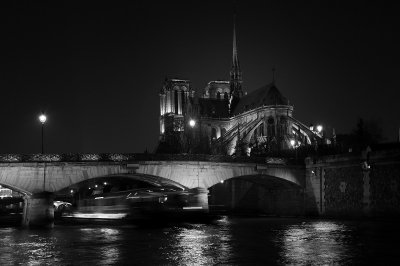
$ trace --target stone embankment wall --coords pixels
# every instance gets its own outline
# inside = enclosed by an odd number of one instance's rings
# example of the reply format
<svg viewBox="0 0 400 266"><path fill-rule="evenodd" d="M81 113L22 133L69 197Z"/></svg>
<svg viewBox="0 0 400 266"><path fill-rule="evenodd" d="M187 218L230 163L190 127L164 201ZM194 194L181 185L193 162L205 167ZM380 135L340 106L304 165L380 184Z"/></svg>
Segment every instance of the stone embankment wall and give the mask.
<svg viewBox="0 0 400 266"><path fill-rule="evenodd" d="M358 217L362 216L377 217L400 217L400 151L382 151L378 152L363 153L362 155L351 155L329 156L317 158L307 158L306 163L306 196L305 200L306 206L306 214L313 215L319 215L333 217Z"/></svg>

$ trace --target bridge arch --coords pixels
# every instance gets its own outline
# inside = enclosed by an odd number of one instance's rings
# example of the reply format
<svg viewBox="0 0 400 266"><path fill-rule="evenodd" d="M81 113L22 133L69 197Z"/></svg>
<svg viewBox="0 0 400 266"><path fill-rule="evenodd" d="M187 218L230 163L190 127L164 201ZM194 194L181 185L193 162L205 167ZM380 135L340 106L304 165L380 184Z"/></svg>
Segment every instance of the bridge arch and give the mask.
<svg viewBox="0 0 400 266"><path fill-rule="evenodd" d="M248 175L238 176L232 177L223 181L222 183L226 181L240 180L244 180L244 181L253 183L270 189L274 189L276 188L283 189L287 189L302 188L302 186L296 182L279 177L266 174L254 174L252 175Z"/></svg>
<svg viewBox="0 0 400 266"><path fill-rule="evenodd" d="M302 186L295 182L275 176L264 174L254 174L250 175L237 176L227 179L223 182L216 184L209 188L209 196L208 201L210 210L223 212L246 213L257 213L276 216L285 215L301 215L303 211L304 194L304 190Z"/></svg>
<svg viewBox="0 0 400 266"><path fill-rule="evenodd" d="M117 174L109 175L95 176L88 179L80 180L79 182L71 184L68 186L60 187L59 191L66 190L64 189L78 188L84 185L94 186L96 184L110 183L114 183L126 181L135 181L148 184L152 186L171 186L179 188L183 190L188 189L188 188L172 180L167 179L162 177L144 174L134 174L128 173L126 174Z"/></svg>

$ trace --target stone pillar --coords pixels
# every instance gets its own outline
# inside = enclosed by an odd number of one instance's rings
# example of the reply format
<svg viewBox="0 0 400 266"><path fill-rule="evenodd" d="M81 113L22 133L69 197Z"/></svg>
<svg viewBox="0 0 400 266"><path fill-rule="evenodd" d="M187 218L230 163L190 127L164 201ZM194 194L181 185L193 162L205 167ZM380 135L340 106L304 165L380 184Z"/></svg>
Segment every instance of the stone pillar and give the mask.
<svg viewBox="0 0 400 266"><path fill-rule="evenodd" d="M189 191L193 193L196 194L192 196L191 201L191 206L196 207L202 207L202 209L204 212L208 212L209 211L208 196L208 188L198 187L196 188L189 189L191 190Z"/></svg>
<svg viewBox="0 0 400 266"><path fill-rule="evenodd" d="M178 102L177 100L178 104L178 114L182 114L182 91L178 91Z"/></svg>
<svg viewBox="0 0 400 266"><path fill-rule="evenodd" d="M370 171L366 170L364 171L363 172L363 211L365 215L369 215L370 213Z"/></svg>
<svg viewBox="0 0 400 266"><path fill-rule="evenodd" d="M168 113L172 112L171 109L171 91L167 91L166 94L166 113Z"/></svg>
<svg viewBox="0 0 400 266"><path fill-rule="evenodd" d="M161 116L165 114L166 112L165 108L166 109L165 105L166 107L166 103L165 101L166 95L164 94L160 94L160 114Z"/></svg>
<svg viewBox="0 0 400 266"><path fill-rule="evenodd" d="M171 100L171 113L175 113L175 90L171 90L170 94Z"/></svg>
<svg viewBox="0 0 400 266"><path fill-rule="evenodd" d="M25 227L35 227L52 228L54 225L54 218L53 193L49 192L41 192L31 195L33 196L26 196L24 200L24 205L22 225Z"/></svg>

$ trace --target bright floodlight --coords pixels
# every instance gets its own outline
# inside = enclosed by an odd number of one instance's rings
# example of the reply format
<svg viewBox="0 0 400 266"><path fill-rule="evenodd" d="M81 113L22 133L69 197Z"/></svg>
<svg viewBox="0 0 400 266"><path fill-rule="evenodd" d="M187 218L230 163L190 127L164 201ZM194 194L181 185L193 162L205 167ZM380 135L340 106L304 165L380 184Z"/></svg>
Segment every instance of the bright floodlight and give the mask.
<svg viewBox="0 0 400 266"><path fill-rule="evenodd" d="M39 116L39 120L43 125L45 123L47 119L46 115L42 114Z"/></svg>
<svg viewBox="0 0 400 266"><path fill-rule="evenodd" d="M320 132L324 129L323 128L322 125L318 125L317 127L317 131Z"/></svg>
<svg viewBox="0 0 400 266"><path fill-rule="evenodd" d="M290 140L290 143L293 148L295 145L295 140L291 139L293 140Z"/></svg>
<svg viewBox="0 0 400 266"><path fill-rule="evenodd" d="M189 121L189 125L192 127L194 127L196 125L196 121L192 119Z"/></svg>

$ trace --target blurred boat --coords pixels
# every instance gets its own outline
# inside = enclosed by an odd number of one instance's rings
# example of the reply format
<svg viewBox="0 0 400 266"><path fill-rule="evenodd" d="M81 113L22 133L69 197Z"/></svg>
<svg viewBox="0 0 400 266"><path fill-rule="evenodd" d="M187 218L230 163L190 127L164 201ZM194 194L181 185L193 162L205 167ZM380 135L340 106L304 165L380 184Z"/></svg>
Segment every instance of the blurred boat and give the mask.
<svg viewBox="0 0 400 266"><path fill-rule="evenodd" d="M159 221L176 220L202 217L208 213L208 205L204 206L204 202L200 201L202 197L207 197L207 193L198 188L192 189L170 186L161 186L157 187L152 187L127 190L115 192L99 193L77 200L75 204L64 202L58 202L55 205L55 217L65 220L95 220L99 221L116 220L123 220L136 222L146 220Z"/></svg>

